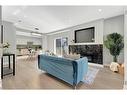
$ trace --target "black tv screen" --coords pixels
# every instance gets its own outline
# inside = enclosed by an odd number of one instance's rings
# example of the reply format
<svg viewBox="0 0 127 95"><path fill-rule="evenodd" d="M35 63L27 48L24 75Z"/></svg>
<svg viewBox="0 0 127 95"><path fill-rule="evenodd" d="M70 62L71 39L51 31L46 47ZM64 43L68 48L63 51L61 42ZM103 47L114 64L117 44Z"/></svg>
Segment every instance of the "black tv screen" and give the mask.
<svg viewBox="0 0 127 95"><path fill-rule="evenodd" d="M75 30L75 43L81 43L90 42L94 42L94 34L95 28L94 27L91 27L83 29Z"/></svg>

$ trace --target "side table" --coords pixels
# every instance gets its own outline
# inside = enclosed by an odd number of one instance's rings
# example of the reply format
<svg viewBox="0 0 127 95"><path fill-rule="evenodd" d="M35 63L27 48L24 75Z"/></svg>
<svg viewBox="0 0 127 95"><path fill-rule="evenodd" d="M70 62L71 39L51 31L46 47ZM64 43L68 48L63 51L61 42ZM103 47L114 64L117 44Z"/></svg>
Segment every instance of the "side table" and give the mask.
<svg viewBox="0 0 127 95"><path fill-rule="evenodd" d="M1 59L1 79L3 79L3 76L11 74L15 75L15 54L3 54L2 58ZM6 57L4 56L8 56L8 60L9 66L8 67L4 67L3 62L3 57ZM13 68L11 68L11 60L10 60L12 55L13 59Z"/></svg>

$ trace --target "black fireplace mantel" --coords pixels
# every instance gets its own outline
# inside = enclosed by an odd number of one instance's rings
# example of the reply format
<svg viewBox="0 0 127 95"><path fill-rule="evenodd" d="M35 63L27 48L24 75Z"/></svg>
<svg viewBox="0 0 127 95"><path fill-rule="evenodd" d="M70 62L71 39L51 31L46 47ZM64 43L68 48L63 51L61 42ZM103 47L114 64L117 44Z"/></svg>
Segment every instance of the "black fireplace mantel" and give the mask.
<svg viewBox="0 0 127 95"><path fill-rule="evenodd" d="M97 44L95 45L69 45L69 53L76 53L81 55L81 57L87 57L89 62L95 63L98 64L103 64L103 45L101 44Z"/></svg>

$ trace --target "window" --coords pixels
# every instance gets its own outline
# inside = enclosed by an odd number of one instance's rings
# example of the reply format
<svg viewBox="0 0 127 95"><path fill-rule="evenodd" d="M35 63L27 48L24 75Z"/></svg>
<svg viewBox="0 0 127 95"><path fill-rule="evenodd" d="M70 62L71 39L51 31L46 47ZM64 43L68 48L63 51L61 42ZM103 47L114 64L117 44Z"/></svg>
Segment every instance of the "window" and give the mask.
<svg viewBox="0 0 127 95"><path fill-rule="evenodd" d="M66 37L60 37L62 38L58 38L54 40L54 53L59 56L62 56L68 53L68 38Z"/></svg>

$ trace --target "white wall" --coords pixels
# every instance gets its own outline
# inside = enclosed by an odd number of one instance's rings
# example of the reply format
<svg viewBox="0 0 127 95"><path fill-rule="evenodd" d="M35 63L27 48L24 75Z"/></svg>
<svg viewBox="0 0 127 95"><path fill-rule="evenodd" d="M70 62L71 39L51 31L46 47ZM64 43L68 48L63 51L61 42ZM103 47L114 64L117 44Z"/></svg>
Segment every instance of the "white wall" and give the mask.
<svg viewBox="0 0 127 95"><path fill-rule="evenodd" d="M118 16L110 18L104 20L104 31L103 36L104 34L104 40L105 40L107 35L115 32L121 34L123 37L124 33L124 16L122 15L123 16ZM110 54L108 49L104 46L102 47L104 47L103 50L103 63L106 64L110 64L113 60L112 56ZM123 50L118 58L118 62L123 63L124 61L124 50Z"/></svg>
<svg viewBox="0 0 127 95"><path fill-rule="evenodd" d="M42 45L42 38L32 37L26 36L16 35L16 44L19 45L27 45L27 42L33 42L33 45Z"/></svg>
<svg viewBox="0 0 127 95"><path fill-rule="evenodd" d="M2 22L2 23L4 27L4 37L3 35L4 39L4 43L8 42L10 44L9 51L10 52L15 54L16 52L16 30L13 24L13 23L5 21Z"/></svg>
<svg viewBox="0 0 127 95"><path fill-rule="evenodd" d="M0 44L1 42L1 31L2 19L2 9L0 5Z"/></svg>
<svg viewBox="0 0 127 95"><path fill-rule="evenodd" d="M124 23L125 28L123 29L125 29L124 34L124 65L125 69L124 70L125 75L124 80L126 84L125 86L124 84L124 88L127 89L127 11L126 9L125 14L124 18L126 19L124 19L125 25Z"/></svg>
<svg viewBox="0 0 127 95"><path fill-rule="evenodd" d="M1 81L1 56L2 56L2 48L1 48L1 31L0 31L0 89L2 88L2 81ZM1 6L0 6L0 26L1 26L1 24L2 22L1 22L1 13L3 12L1 11ZM0 27L0 30L1 30L1 27Z"/></svg>
<svg viewBox="0 0 127 95"><path fill-rule="evenodd" d="M93 44L103 44L103 19L99 19L101 20L98 20L87 23L75 26L64 30L61 31L63 32L59 31L60 33L49 35L47 37L47 42L48 40L47 44L48 42L47 49L53 52L54 50L54 44L53 46L54 42L54 39L60 37L68 37L68 44L70 45L74 43L70 42L74 39L74 31L80 29L91 27L95 27L95 43ZM86 43L89 44L91 43ZM80 42L79 44L81 44ZM84 44L86 44L85 42Z"/></svg>
<svg viewBox="0 0 127 95"><path fill-rule="evenodd" d="M46 35L42 35L42 49L44 53L47 49L48 43L47 36Z"/></svg>

